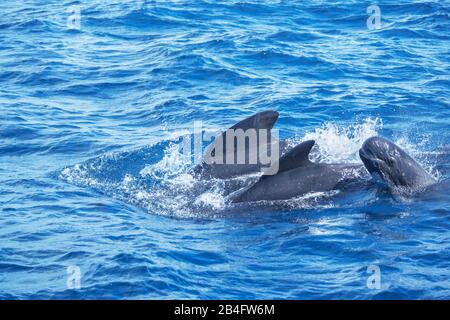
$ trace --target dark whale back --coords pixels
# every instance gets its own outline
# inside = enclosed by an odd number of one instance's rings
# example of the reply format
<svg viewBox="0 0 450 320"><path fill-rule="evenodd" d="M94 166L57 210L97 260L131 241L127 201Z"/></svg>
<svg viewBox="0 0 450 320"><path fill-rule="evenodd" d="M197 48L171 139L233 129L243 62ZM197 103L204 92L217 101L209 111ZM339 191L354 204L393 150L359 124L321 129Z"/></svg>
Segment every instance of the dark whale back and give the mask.
<svg viewBox="0 0 450 320"><path fill-rule="evenodd" d="M301 143L281 157L279 165L279 172L275 175L270 175L262 176L256 183L246 190L238 194L232 201L233 203L267 200L284 200L304 195L311 192L323 192L336 189L340 182L352 174L351 170L359 169L363 166L358 165L344 164L330 164L314 163L309 160L309 154L315 142L311 140Z"/></svg>
<svg viewBox="0 0 450 320"><path fill-rule="evenodd" d="M202 163L194 167L191 172L195 176L199 178L206 179L216 178L221 179L226 179L242 175L257 173L261 171L263 165L258 157L256 163L251 163L250 158L250 152L256 152L259 156L259 144L260 140L265 138L268 143L266 145L268 152L268 156L271 156L276 147L280 156L288 147L287 143L283 141L277 141L270 143L272 138L271 131L279 115L277 111L264 111L255 114L237 123L228 129L235 130L239 129L246 131L249 129L255 129L256 133L257 143L256 147L245 144L244 149L238 150L235 148L230 152L233 152L233 158L236 158L237 153L241 152L245 153L245 163L241 164L226 164L227 152L229 152L226 147L227 143L234 143L234 141L227 141L226 135L226 131L222 133L220 137L207 147ZM205 161L208 157L215 156L217 148L223 148L223 160L221 164ZM261 137L259 133L261 129L267 130L267 137Z"/></svg>

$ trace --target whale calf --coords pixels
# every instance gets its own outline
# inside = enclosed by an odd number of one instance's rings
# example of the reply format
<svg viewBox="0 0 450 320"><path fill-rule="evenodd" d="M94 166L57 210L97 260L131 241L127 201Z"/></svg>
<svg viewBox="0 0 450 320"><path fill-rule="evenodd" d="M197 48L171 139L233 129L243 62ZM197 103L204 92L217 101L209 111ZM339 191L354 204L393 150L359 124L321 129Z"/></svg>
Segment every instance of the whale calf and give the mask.
<svg viewBox="0 0 450 320"><path fill-rule="evenodd" d="M359 156L367 170L375 180L378 180L386 184L390 190L396 193L411 194L417 191L425 188L438 182L417 163L414 159L398 146L392 142L384 138L378 137L371 137L365 141L359 151Z"/></svg>
<svg viewBox="0 0 450 320"><path fill-rule="evenodd" d="M301 143L281 157L279 161L279 172L275 175L267 175L263 176L254 184L249 188L235 196L232 200L233 203L248 202L266 200L284 200L304 195L311 192L323 192L327 191L338 190L343 182L359 177L364 166L356 164L336 164L316 163L309 161L309 153L316 142L312 139Z"/></svg>

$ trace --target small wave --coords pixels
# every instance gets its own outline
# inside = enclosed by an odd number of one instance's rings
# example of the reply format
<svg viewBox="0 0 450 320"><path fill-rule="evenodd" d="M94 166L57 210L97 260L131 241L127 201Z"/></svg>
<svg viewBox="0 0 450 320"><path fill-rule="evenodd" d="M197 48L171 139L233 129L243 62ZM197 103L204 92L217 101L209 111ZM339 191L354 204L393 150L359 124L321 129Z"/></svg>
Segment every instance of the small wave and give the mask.
<svg viewBox="0 0 450 320"><path fill-rule="evenodd" d="M306 32L292 31L282 31L275 33L268 36L268 39L285 42L303 42L316 40L321 38L321 36L315 31Z"/></svg>
<svg viewBox="0 0 450 320"><path fill-rule="evenodd" d="M272 49L265 49L254 52L250 52L246 55L242 56L242 58L251 60L257 62L266 61L264 62L272 64L293 65L306 66L329 65L331 68L333 65L319 57L313 56L296 55L287 53ZM266 63L264 66L267 67Z"/></svg>
<svg viewBox="0 0 450 320"><path fill-rule="evenodd" d="M53 23L51 21L40 18L29 18L29 19L8 25L6 25L6 27L12 29L17 30L21 32L28 33L34 33L53 32L57 30L57 26Z"/></svg>
<svg viewBox="0 0 450 320"><path fill-rule="evenodd" d="M112 27L125 26L137 28L141 31L144 30L154 31L162 29L175 28L186 24L175 18L167 16L158 15L154 14L147 10L140 9L126 12L125 14L121 13L115 17L93 17L89 17L86 22L89 25L97 27Z"/></svg>

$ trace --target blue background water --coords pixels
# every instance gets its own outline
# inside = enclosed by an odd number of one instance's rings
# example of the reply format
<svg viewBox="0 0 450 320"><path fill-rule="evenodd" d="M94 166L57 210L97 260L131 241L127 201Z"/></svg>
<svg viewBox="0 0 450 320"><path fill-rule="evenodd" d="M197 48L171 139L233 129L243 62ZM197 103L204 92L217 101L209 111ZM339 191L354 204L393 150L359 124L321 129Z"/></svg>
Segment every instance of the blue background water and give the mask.
<svg viewBox="0 0 450 320"><path fill-rule="evenodd" d="M0 12L0 298L295 298L299 299L450 298L450 200L447 191L400 203L371 185L347 196L316 195L286 202L282 207L235 211L223 196L223 186L218 182L199 195L192 191L192 179L185 173L189 167L178 158L179 141L197 119L207 127L224 128L257 111L275 108L281 115L277 123L281 136L295 142L314 137L318 145L313 154L317 161L358 161L356 152L364 139L376 133L394 140L412 154L441 182L448 177L450 144L448 133L450 121L449 64L450 5L449 1L376 1L381 9L381 29L368 30L366 8L372 3L364 1L83 1L1 1ZM381 290L366 288L369 265L378 265L381 270ZM81 267L81 289L67 288L67 266ZM81 29L69 29L67 24L72 6L81 6Z"/></svg>

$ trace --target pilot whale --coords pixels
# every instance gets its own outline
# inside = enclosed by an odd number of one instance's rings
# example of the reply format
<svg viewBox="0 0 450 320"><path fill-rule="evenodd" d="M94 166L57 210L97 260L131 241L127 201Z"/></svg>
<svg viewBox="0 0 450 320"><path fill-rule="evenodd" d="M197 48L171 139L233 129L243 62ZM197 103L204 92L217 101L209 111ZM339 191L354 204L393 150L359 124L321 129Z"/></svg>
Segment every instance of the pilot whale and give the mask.
<svg viewBox="0 0 450 320"><path fill-rule="evenodd" d="M359 151L359 156L367 170L372 176L376 180L383 182L393 193L411 194L435 184L437 181L409 155L397 145L387 139L380 137L371 137L365 141Z"/></svg>
<svg viewBox="0 0 450 320"><path fill-rule="evenodd" d="M358 164L338 164L316 163L309 161L309 155L311 150L315 143L312 139L301 143L281 157L279 161L279 172L275 175L267 175L263 176L254 184L247 189L233 197L232 203L248 202L266 200L284 200L300 196L312 192L323 192L337 190L347 181L360 177L363 166Z"/></svg>
<svg viewBox="0 0 450 320"><path fill-rule="evenodd" d="M276 154L280 155L286 151L289 147L287 141L278 140L272 134L272 129L279 116L278 112L270 110L257 113L240 121L225 131L210 144L205 151L202 163L194 167L190 173L195 177L202 179L227 179L239 176L261 172L267 164L262 163L259 152L262 147L266 148L268 157ZM226 133L231 130L235 131L240 129L244 132L250 129L254 129L256 139L254 143L245 143L239 146L234 139L230 139ZM229 152L235 159L239 153L244 155L245 159L244 163L227 163L226 159ZM221 148L223 158L220 164L212 162L207 160L215 156L219 148ZM250 161L250 154L257 154L258 156L255 162ZM233 148L227 149L228 144L232 144ZM261 135L265 132L266 136Z"/></svg>
<svg viewBox="0 0 450 320"><path fill-rule="evenodd" d="M373 177L385 183L392 191L409 194L435 184L436 180L428 173L410 156L406 152L389 140L379 137L371 137L365 141L359 151L359 155L363 164L329 163L316 163L309 160L311 150L315 144L314 140L305 141L290 149L287 143L283 140L273 139L272 129L279 116L278 112L269 110L257 113L235 124L228 129L235 130L243 130L256 129L257 144L245 143L239 146L235 145L235 137L229 138L224 131L207 149L202 163L193 168L191 172L195 177L203 180L212 179L228 179L263 172L264 165L258 157L256 163L249 163L249 155L262 147L266 147L269 154L276 152L277 170L275 174L263 175L252 185L243 189L233 186L227 193L230 197L232 203L250 202L265 200L284 200L293 198L313 192L323 192L335 190L345 190L347 185L357 185L368 172ZM245 153L245 163L241 164L231 163L226 163L225 159L231 151L233 157L240 153ZM224 161L220 163L207 161L208 157L215 156L217 151ZM268 133L265 138L260 135L260 131ZM226 146L231 142L234 147L229 150Z"/></svg>

